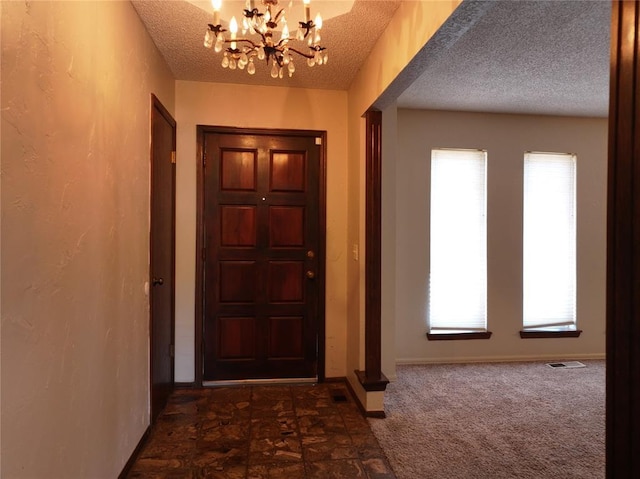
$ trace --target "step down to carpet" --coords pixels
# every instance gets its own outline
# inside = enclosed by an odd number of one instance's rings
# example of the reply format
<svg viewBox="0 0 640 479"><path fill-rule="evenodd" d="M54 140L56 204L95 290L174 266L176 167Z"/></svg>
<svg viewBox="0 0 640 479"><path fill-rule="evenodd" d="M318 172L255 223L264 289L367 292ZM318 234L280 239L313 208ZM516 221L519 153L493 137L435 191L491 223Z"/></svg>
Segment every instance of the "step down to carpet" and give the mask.
<svg viewBox="0 0 640 479"><path fill-rule="evenodd" d="M586 367L586 365L578 361L569 361L567 362L561 362L547 363L548 366L552 368L582 368Z"/></svg>

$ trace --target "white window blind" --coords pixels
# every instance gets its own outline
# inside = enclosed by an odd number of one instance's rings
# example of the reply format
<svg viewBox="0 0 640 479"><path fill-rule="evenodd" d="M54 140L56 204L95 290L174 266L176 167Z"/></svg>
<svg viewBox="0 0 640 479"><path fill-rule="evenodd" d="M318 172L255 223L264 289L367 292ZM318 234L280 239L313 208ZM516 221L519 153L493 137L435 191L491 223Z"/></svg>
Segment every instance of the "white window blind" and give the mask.
<svg viewBox="0 0 640 479"><path fill-rule="evenodd" d="M461 150L438 149L432 150L431 163L430 246L429 304L428 309L429 329L431 333L445 333L486 331L487 266L486 261L486 152L477 150Z"/></svg>
<svg viewBox="0 0 640 479"><path fill-rule="evenodd" d="M526 153L524 159L523 259L523 329L575 330L576 326L575 304L576 300L576 185L576 155L555 153Z"/></svg>

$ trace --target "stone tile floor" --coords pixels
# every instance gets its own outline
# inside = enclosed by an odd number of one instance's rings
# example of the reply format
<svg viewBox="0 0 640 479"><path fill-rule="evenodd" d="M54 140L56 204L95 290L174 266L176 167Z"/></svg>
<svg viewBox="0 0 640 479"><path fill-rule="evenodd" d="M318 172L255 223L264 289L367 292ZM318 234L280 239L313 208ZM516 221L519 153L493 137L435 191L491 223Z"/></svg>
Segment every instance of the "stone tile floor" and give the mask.
<svg viewBox="0 0 640 479"><path fill-rule="evenodd" d="M340 478L395 479L385 455L346 387L341 383L265 386L247 386L176 390L158 420L127 478L205 479L325 479Z"/></svg>

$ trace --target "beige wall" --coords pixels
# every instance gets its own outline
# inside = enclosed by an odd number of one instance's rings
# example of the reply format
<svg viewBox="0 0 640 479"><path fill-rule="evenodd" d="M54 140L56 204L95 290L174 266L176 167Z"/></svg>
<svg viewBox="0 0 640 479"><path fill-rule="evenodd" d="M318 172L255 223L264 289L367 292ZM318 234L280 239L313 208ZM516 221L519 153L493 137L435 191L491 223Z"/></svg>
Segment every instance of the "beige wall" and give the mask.
<svg viewBox="0 0 640 479"><path fill-rule="evenodd" d="M1 34L2 184L2 253L1 268L2 338L2 478L116 478L149 423L148 400L148 302L143 285L148 278L149 232L149 139L150 93L154 91L168 109L173 111L174 81L129 2L37 2L2 2Z"/></svg>
<svg viewBox="0 0 640 479"><path fill-rule="evenodd" d="M348 91L348 129L349 133L348 156L348 215L349 219L347 237L349 252L358 249L358 261L352 254L347 265L347 312L348 316L347 371L349 381L367 410L379 410L383 408L380 394L369 394L378 398L368 400L354 373L354 369L364 369L364 297L365 217L364 213L365 173L365 130L362 115L370 108L459 5L462 0L416 1L402 2L391 21L376 43L370 55L360 69Z"/></svg>
<svg viewBox="0 0 640 479"><path fill-rule="evenodd" d="M176 327L176 381L189 382L194 380L195 288L196 172L196 124L234 127L327 130L327 228L326 251L326 377L345 377L346 335L346 248L347 212L345 207L347 195L347 130L346 126L347 100L346 91L310 90L281 87L263 87L179 81L176 84L176 120L178 124L177 150ZM257 106L247 111L246 104Z"/></svg>
<svg viewBox="0 0 640 479"><path fill-rule="evenodd" d="M399 362L425 362L499 360L542 358L603 357L605 352L605 300L607 120L533 116L398 110L398 154L396 166L396 239L396 356ZM486 149L488 153L488 252L488 326L493 335L490 340L459 341L427 341L425 336L429 262L429 169L431 149L440 147ZM577 322L583 332L580 338L520 340L522 313L522 231L523 155L525 151L569 152L577 154Z"/></svg>

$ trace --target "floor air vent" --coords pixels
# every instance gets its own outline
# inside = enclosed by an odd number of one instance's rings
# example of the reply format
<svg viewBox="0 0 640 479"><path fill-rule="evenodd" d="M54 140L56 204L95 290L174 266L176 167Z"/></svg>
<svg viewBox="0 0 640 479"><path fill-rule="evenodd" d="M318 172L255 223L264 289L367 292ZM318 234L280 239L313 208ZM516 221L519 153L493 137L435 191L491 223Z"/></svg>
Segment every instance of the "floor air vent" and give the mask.
<svg viewBox="0 0 640 479"><path fill-rule="evenodd" d="M335 389L330 392L333 401L337 403L341 403L348 402L348 399L346 391L341 389Z"/></svg>
<svg viewBox="0 0 640 479"><path fill-rule="evenodd" d="M561 362L547 363L548 366L552 368L582 368L586 367L586 365L578 361L568 361L566 362Z"/></svg>

